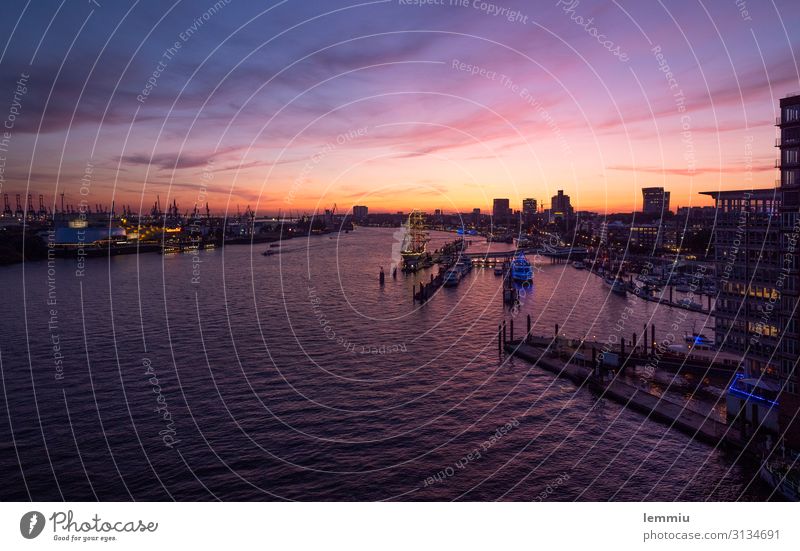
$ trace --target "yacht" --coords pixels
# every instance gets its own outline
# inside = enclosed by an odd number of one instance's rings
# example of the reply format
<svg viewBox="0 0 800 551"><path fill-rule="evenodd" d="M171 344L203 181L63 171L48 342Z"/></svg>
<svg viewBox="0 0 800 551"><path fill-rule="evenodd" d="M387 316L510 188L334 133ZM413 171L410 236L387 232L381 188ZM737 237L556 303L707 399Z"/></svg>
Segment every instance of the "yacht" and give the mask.
<svg viewBox="0 0 800 551"><path fill-rule="evenodd" d="M533 279L533 272L531 264L525 256L523 252L519 252L512 262L511 265L511 277L514 281L521 282L531 282Z"/></svg>
<svg viewBox="0 0 800 551"><path fill-rule="evenodd" d="M603 281L611 288L611 292L621 296L625 296L627 292L626 287L624 282L618 278L608 277Z"/></svg>
<svg viewBox="0 0 800 551"><path fill-rule="evenodd" d="M455 268L461 272L462 277L471 271L473 267L473 261L468 257L462 257L456 264Z"/></svg>
<svg viewBox="0 0 800 551"><path fill-rule="evenodd" d="M459 285L462 274L460 270L453 268L448 270L445 274L443 278L443 285L446 287L453 287Z"/></svg>
<svg viewBox="0 0 800 551"><path fill-rule="evenodd" d="M580 261L576 261L572 263L573 268L574 268L578 270L582 270L585 269L585 265L584 262Z"/></svg>
<svg viewBox="0 0 800 551"><path fill-rule="evenodd" d="M684 335L684 339L686 343L690 345L692 348L699 349L713 350L715 345L715 341L707 336L702 334L697 333L693 333Z"/></svg>
<svg viewBox="0 0 800 551"><path fill-rule="evenodd" d="M534 244L533 243L529 237L525 236L520 236L516 238L516 244L518 248L525 248L530 247Z"/></svg>
<svg viewBox="0 0 800 551"><path fill-rule="evenodd" d="M678 305L682 307L687 308L691 310L702 310L702 304L695 302L689 298L685 298L678 301Z"/></svg>

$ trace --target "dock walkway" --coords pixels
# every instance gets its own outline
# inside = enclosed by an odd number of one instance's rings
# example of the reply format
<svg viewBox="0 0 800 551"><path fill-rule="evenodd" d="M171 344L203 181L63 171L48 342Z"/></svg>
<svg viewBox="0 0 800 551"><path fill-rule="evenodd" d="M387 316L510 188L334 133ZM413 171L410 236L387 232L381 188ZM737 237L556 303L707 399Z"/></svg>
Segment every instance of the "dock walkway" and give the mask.
<svg viewBox="0 0 800 551"><path fill-rule="evenodd" d="M691 410L682 405L644 391L616 377L603 379L596 376L593 369L587 366L564 362L556 357L549 357L539 348L517 341L512 341L505 344L506 352L521 358L578 384L587 387L601 395L647 415L653 419L670 425L693 437L715 444L720 443L729 444L739 448L744 447L746 441L737 427L732 427L722 422Z"/></svg>

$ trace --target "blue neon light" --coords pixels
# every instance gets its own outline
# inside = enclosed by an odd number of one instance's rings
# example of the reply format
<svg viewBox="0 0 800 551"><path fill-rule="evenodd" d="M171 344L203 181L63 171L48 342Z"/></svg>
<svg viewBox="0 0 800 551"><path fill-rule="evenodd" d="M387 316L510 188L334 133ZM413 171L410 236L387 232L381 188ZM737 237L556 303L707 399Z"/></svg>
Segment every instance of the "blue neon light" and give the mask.
<svg viewBox="0 0 800 551"><path fill-rule="evenodd" d="M751 399L769 404L772 406L778 406L778 402L770 400L761 396L756 395L740 389L734 387L737 381L744 378L744 374L737 374L734 380L729 387L728 391L733 394L747 399Z"/></svg>

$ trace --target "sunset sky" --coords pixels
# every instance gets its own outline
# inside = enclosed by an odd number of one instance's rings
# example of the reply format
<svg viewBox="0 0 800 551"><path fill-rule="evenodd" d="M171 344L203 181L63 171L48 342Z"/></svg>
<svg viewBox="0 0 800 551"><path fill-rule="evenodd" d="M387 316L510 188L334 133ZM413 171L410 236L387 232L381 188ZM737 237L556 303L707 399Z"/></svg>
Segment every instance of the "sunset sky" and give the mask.
<svg viewBox="0 0 800 551"><path fill-rule="evenodd" d="M641 187L663 186L672 192L672 207L710 204L698 191L775 185L777 99L800 89L797 52L800 37L800 13L795 0L764 2L705 1L527 2L509 0L452 2L418 6L398 0L367 2L328 0L163 2L98 0L77 2L4 2L2 65L4 123L2 192L12 194L44 194L50 203L61 192L75 205L83 192L89 203L126 204L147 210L159 194L163 205L176 197L182 210L207 199L216 212L250 206L259 213L310 212L337 204L340 212L362 203L374 211L442 208L446 211L489 209L493 197L508 197L518 209L523 197L534 197L546 206L556 190L563 188L577 208L605 213L641 208ZM15 83L27 74L24 88Z"/></svg>

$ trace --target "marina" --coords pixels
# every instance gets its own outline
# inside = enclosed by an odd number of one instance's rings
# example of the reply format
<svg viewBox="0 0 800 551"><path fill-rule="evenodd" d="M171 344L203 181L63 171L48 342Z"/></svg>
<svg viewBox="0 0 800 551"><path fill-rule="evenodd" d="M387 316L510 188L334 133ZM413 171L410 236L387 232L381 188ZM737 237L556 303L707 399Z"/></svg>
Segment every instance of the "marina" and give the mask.
<svg viewBox="0 0 800 551"><path fill-rule="evenodd" d="M560 334L603 342L604 332L618 323L627 301L610 293L599 277L568 265L534 261L534 284L512 306L502 304L503 277L494 276L493 268L472 268L454 288L439 288L432 300L411 302L412 290L436 277L438 266L407 274L386 272L383 286L377 280L378 265L390 266L394 229L360 228L343 241L313 238L291 240L294 253L263 259L261 247L227 247L200 252L199 275L193 275L193 255L120 257L111 264L97 258L88 261L83 282L73 277L69 259L57 260L59 331L61 342L82 342L80 311L94 312L88 354L93 366L109 366L114 351L97 345L114 335L129 404L138 412L152 411L150 384L137 373L143 354L155 368L184 457L211 462L200 484L187 469L180 469L162 486L142 459L143 451L126 434L159 434L159 417L140 414L129 420L116 368L100 367L92 372L93 385L104 419L113 418L127 430L107 436L123 476L90 477L104 493L127 487L137 499L164 497L167 491L182 498L267 496L297 497L328 480L337 483L320 495L333 497L443 499L465 495L474 499L524 499L539 492L553 474L567 470L574 482L557 499L640 496L644 487L654 500L698 496L763 498L771 493L754 468L737 463L726 453L610 400L598 400L592 390L562 386L556 376L511 354L498 355L496 329L514 307L519 320L531 315L531 335L551 334L556 323ZM30 487L36 499L53 498L47 463L31 462L30 454L41 455L41 437L23 429L33 418L21 350L4 353L4 371L17 442L38 483ZM65 420L62 389L49 372L34 373L48 448L60 450L57 473L81 466ZM81 450L91 445L93 398L85 357L71 355L63 360L63 374L72 382L67 397ZM513 418L520 425L498 445L503 454L488 456L444 485L423 486L421 482ZM45 330L50 320L46 287L33 284L48 264L26 264L28 318L32 328ZM646 323L668 328L675 317L654 303L644 301L624 323L639 334ZM172 452L159 439L145 441L145 452L158 470L174 465ZM714 337L705 316L687 310L679 335L699 333ZM108 454L84 458L90 473L115 473ZM63 483L62 490L71 498L93 495L86 478ZM52 351L47 342L31 341L31 354L38 365L50 365ZM434 251L453 241L453 234L431 231L429 246ZM299 464L293 472L319 471L312 479L286 478L286 461ZM115 304L141 305L145 322L141 331L138 310L102 309L113 298ZM172 330L171 342L150 322L165 315ZM248 479L258 490L236 478L225 464L240 472L258 462ZM25 343L13 326L3 326L5 342ZM282 397L300 392L318 405L307 406ZM1 274L8 284L23 276L13 265ZM505 243L490 243L469 253L500 252ZM369 251L385 258L370 265L355 261ZM139 262L142 275L137 282L122 277ZM432 452L428 443L455 435L452 442ZM595 481L597 462L609 465L608 476ZM215 301L227 302L232 324L227 323L225 311L211 307ZM691 408L702 410L706 397L688 398ZM258 443L244 444L237 423ZM23 301L14 297L7 307L21 313ZM403 469L385 468L412 457L414 461ZM204 441L210 440L225 465L214 458ZM268 400L272 414L253 415ZM712 417L725 420L724 401ZM592 456L583 460L587 442L593 443ZM139 294L138 289L163 289L163 293ZM680 466L670 466L676 455L686 458ZM80 302L82 284L93 288ZM287 287L281 295L269 291L277 285ZM0 429L6 442L11 437L6 426Z"/></svg>

